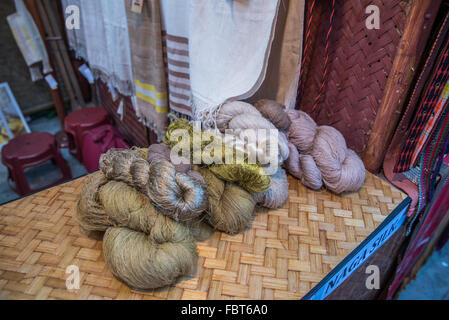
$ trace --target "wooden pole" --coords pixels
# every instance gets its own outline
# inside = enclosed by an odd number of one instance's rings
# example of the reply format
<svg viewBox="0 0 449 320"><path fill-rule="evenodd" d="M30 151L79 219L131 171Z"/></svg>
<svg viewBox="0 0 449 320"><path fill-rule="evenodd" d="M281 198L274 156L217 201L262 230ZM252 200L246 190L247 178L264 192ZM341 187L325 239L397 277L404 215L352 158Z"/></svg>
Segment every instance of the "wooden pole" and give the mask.
<svg viewBox="0 0 449 320"><path fill-rule="evenodd" d="M65 66L60 52L56 42L53 40L47 40L54 54L54 56L66 89L70 99L72 107L76 109L78 106L69 76ZM48 37L54 37L53 31L50 25L48 17L44 7L40 0L36 0L35 2L37 6L38 11L40 15L44 30Z"/></svg>
<svg viewBox="0 0 449 320"><path fill-rule="evenodd" d="M383 99L375 120L368 144L363 157L366 168L373 173L378 173L393 135L401 116L409 90L433 25L442 0L413 0L405 29L387 82Z"/></svg>
<svg viewBox="0 0 449 320"><path fill-rule="evenodd" d="M47 16L49 20L50 27L53 33L53 37L60 38L60 40L56 40L59 50L68 73L69 79L72 84L77 98L82 107L85 107L85 103L84 98L74 71L63 36L58 23L52 6L49 0L43 0L44 9L46 10Z"/></svg>
<svg viewBox="0 0 449 320"><path fill-rule="evenodd" d="M55 89L50 89L51 94L54 105L59 119L62 127L64 125L64 121L66 114L64 103L60 88L59 87ZM45 40L45 34L35 2L35 0L24 0L25 4L37 26L41 36L44 40L44 44L46 49L48 53L48 48L47 44ZM54 66L49 56L49 61L52 68L54 70ZM56 79L56 75L54 71L49 73Z"/></svg>

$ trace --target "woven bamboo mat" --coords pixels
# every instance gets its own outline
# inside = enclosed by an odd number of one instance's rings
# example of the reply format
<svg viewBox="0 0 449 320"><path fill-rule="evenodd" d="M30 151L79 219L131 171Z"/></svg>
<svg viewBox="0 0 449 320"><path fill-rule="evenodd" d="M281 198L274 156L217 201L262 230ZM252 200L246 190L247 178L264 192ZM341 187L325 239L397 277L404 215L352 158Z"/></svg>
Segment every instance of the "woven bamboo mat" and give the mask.
<svg viewBox="0 0 449 320"><path fill-rule="evenodd" d="M0 207L0 299L254 299L300 299L376 228L384 219L406 196L395 188L371 174L367 174L366 184L359 192L341 197L325 192L312 192L290 177L289 202L280 210L259 212L250 230L235 237L216 232L208 241L198 243L199 260L195 274L180 280L175 286L146 293L135 292L113 278L104 261L101 242L94 241L80 234L76 223L72 218L72 210L85 178L79 179ZM80 290L66 290L66 268L72 264L80 268Z"/></svg>

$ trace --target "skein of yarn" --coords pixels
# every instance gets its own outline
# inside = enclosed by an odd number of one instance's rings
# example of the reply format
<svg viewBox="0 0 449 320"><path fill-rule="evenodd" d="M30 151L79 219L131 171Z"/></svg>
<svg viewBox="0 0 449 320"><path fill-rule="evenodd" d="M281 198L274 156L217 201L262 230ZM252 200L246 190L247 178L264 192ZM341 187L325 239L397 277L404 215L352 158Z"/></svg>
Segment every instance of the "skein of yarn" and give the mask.
<svg viewBox="0 0 449 320"><path fill-rule="evenodd" d="M307 114L303 112L295 110L289 110L286 112L292 123L288 133L288 138L289 142L293 144L297 148L300 153L308 153L312 148L317 128L315 121Z"/></svg>
<svg viewBox="0 0 449 320"><path fill-rule="evenodd" d="M289 143L290 150L290 157L287 161L287 166L289 173L293 176L297 178L306 186L313 190L320 190L323 184L321 173L316 164L312 156L305 154L300 154L295 146L291 143Z"/></svg>
<svg viewBox="0 0 449 320"><path fill-rule="evenodd" d="M148 155L147 159L150 164L155 161L162 160L171 161L170 157L171 151L170 147L165 144L152 144L148 149ZM181 157L177 155L179 164L175 164L172 162L175 168L178 173L183 173L187 174L191 170L191 166L189 160Z"/></svg>
<svg viewBox="0 0 449 320"><path fill-rule="evenodd" d="M207 207L207 192L205 186L197 180L186 174L176 173L175 167L169 162L165 160L158 160L150 164L150 171L148 187L148 195L156 207L160 210L176 220L189 220L197 217L202 214Z"/></svg>
<svg viewBox="0 0 449 320"><path fill-rule="evenodd" d="M105 175L99 172L89 175L82 188L80 197L75 207L73 216L78 223L83 234L89 235L94 232L105 232L109 227L119 225L111 217L106 214L104 207L98 200L98 192L100 188L109 182Z"/></svg>
<svg viewBox="0 0 449 320"><path fill-rule="evenodd" d="M288 191L288 182L286 173L283 169L279 167L275 175L270 176L271 182L270 188L266 191L262 193L254 194L254 198L257 204L264 207L272 209L279 209L287 202L289 194Z"/></svg>
<svg viewBox="0 0 449 320"><path fill-rule="evenodd" d="M141 154L132 150L109 150L107 153L102 155L100 159L100 168L107 178L111 180L121 181L135 187L140 191L148 196L153 204L166 215L180 221L187 220L197 217L207 208L207 193L204 184L188 175L181 173L177 173L175 168L169 161L161 160L154 161L150 164L147 160L141 158Z"/></svg>
<svg viewBox="0 0 449 320"><path fill-rule="evenodd" d="M196 260L196 244L192 241L186 241L180 236L181 230L169 230L166 235L167 241L163 242L158 242L142 232L137 232L127 228L109 228L104 235L103 244L103 249L106 262L111 271L114 276L135 290L148 290L163 287L174 283L179 277L187 275L193 270L193 266Z"/></svg>
<svg viewBox="0 0 449 320"><path fill-rule="evenodd" d="M363 184L365 180L365 169L363 163L354 151L347 148L345 140L343 136L339 131L332 127L326 126L317 126L313 119L304 112L290 109L287 113L292 123L288 135L289 140L297 149L301 154L298 156L294 154L292 158L288 163L289 171L300 179L307 186L313 189L319 189L321 186L321 179L328 189L338 194L340 193L357 191ZM299 158L298 166L294 166L295 158Z"/></svg>
<svg viewBox="0 0 449 320"><path fill-rule="evenodd" d="M252 195L235 184L223 181L216 176L208 168L193 167L205 178L209 199L208 217L209 223L216 229L231 234L236 234L242 232L250 225L255 207L255 202Z"/></svg>
<svg viewBox="0 0 449 320"><path fill-rule="evenodd" d="M321 188L323 184L330 190L338 194L340 193L357 191L363 184L365 180L365 168L363 162L354 151L348 149L344 137L340 132L334 128L329 126L318 126L312 118L304 112L296 110L285 110L284 112L289 118L291 123L288 133L290 156L286 163L289 173L301 180L303 184L312 189L317 190ZM275 122L280 117L276 112L281 112L281 108L277 107L275 112L265 111L262 107L263 113L270 121ZM270 103L265 100L261 100L257 105L262 106L275 105L275 101Z"/></svg>
<svg viewBox="0 0 449 320"><path fill-rule="evenodd" d="M160 212L150 203L149 198L134 188L122 182L108 180L103 173L98 172L90 175L84 184L73 215L83 233L89 236L96 232L103 233L110 227L127 227L137 231L140 231L151 234L155 224L170 225L178 223ZM192 235L197 240L202 241L208 238L212 232L211 228L200 219L179 222L187 227Z"/></svg>
<svg viewBox="0 0 449 320"><path fill-rule="evenodd" d="M251 193L257 193L264 192L270 188L270 177L263 172L263 168L256 165L247 164L231 165L225 165L214 165L209 167L210 171L222 179L229 182L233 182L247 191Z"/></svg>
<svg viewBox="0 0 449 320"><path fill-rule="evenodd" d="M217 126L220 131L224 133L226 129L232 129L238 131L249 129L277 130L275 126L270 119L266 119L255 107L250 104L240 101L235 101L224 104L221 108L217 116ZM283 162L289 157L288 140L283 132L279 132L278 139L279 164ZM264 150L265 158L269 158L269 149ZM258 146L253 148L257 148L261 145L264 145L263 141L258 141ZM239 138L243 141L243 136ZM267 135L267 139L269 139L269 135Z"/></svg>
<svg viewBox="0 0 449 320"><path fill-rule="evenodd" d="M263 168L258 164L250 164L246 163L238 164L226 164L226 148L223 144L222 149L222 164L213 164L209 165L209 169L213 171L218 176L224 180L235 183L249 192L254 193L264 192L269 188L270 180ZM167 140L166 143L172 148L176 145L176 141L172 141L171 136L176 129L182 129L187 131L191 136L191 144L193 143L193 128L186 120L182 119L171 123L166 136ZM202 141L202 148L206 148L211 141L212 140ZM231 152L235 153L235 148ZM191 145L191 150L194 148Z"/></svg>
<svg viewBox="0 0 449 320"><path fill-rule="evenodd" d="M177 222L162 214L155 208L151 204L147 197L132 187L122 182L114 181L108 181L101 172L90 176L83 187L83 191L74 212L75 219L80 223L80 227L85 230L106 231L103 240L103 248L106 262L114 275L129 286L139 290L145 290L162 287L174 283L178 277L189 274L193 269L197 256L195 243L188 226ZM199 229L199 225L193 228Z"/></svg>
<svg viewBox="0 0 449 320"><path fill-rule="evenodd" d="M254 106L262 115L264 117L273 123L275 127L279 130L287 133L291 125L291 121L285 111L285 106L277 102L272 100L263 99L256 102Z"/></svg>
<svg viewBox="0 0 449 320"><path fill-rule="evenodd" d="M152 144L148 149L148 161L150 164L156 161L161 160L165 160L171 162L171 150L169 146L165 144ZM192 166L189 164L189 160L178 155L174 155L178 164L172 163L177 173L185 173L190 177L204 184L206 184L202 176L197 172L192 170Z"/></svg>
<svg viewBox="0 0 449 320"><path fill-rule="evenodd" d="M155 230L155 225L177 225L178 223L160 212L153 206L148 197L126 183L107 179L103 173L99 172L90 175L83 186L81 195L75 208L74 216L76 220L83 229L87 231L99 231L104 232L110 227L127 227L136 231L140 231L151 235Z"/></svg>

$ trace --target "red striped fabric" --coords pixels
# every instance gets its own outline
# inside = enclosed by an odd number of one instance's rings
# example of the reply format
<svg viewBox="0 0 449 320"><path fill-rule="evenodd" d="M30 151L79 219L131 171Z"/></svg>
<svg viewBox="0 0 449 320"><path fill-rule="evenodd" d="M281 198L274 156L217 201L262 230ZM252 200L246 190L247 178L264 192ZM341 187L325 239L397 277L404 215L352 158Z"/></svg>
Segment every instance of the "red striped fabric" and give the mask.
<svg viewBox="0 0 449 320"><path fill-rule="evenodd" d="M190 73L189 51L188 40L187 38L171 35L163 31L163 41L166 69L168 77L169 101L170 109L175 112L189 117L192 115L191 100Z"/></svg>

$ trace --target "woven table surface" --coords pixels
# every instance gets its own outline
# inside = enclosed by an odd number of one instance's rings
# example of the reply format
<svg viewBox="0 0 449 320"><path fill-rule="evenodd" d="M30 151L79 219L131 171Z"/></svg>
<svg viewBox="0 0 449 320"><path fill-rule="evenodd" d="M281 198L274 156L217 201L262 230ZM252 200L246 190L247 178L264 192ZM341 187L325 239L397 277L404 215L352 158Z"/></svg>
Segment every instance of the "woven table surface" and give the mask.
<svg viewBox="0 0 449 320"><path fill-rule="evenodd" d="M315 192L307 189L296 179L289 177L289 201L281 210L259 210L251 228L243 234L232 236L217 232L208 240L197 244L199 256L195 273L178 281L174 286L145 293L133 291L113 277L105 263L102 251L102 243L81 235L77 224L72 217L72 210L86 178L81 178L5 205L0 207L0 299L228 299L300 299L321 280L344 258L366 238L406 196L392 186L367 172L366 184L358 193L340 196L325 191ZM80 290L66 290L66 268L71 265L78 266L80 273Z"/></svg>

